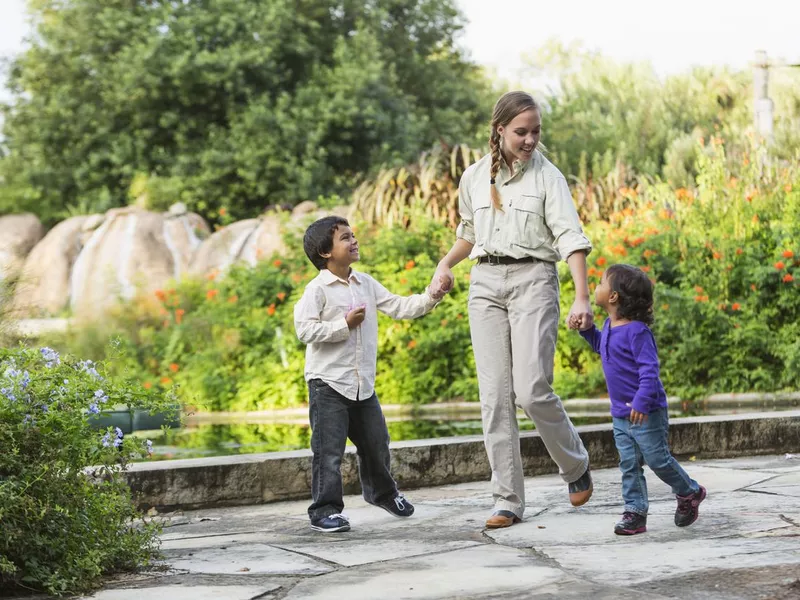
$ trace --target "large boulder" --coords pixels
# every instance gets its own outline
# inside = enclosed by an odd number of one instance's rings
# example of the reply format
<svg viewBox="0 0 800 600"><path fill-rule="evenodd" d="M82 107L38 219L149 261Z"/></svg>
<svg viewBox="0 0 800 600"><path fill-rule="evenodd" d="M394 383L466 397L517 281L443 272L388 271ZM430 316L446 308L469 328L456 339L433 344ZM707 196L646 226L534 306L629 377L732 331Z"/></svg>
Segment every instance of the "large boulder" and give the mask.
<svg viewBox="0 0 800 600"><path fill-rule="evenodd" d="M96 220L96 216L75 216L59 223L40 241L28 255L23 266L15 292L14 304L15 312L31 317L54 316L69 306L70 295L70 280L73 266L82 247L82 238L86 223Z"/></svg>
<svg viewBox="0 0 800 600"><path fill-rule="evenodd" d="M283 239L284 228L301 232L308 223L316 219L333 214L347 217L350 211L349 206L339 206L329 210L319 209L315 202L308 201L298 204L289 214L278 212L268 212L258 218L235 222L219 230L204 241L196 253L190 267L190 273L196 275L224 272L234 263L241 262L253 266L260 260L269 258L275 253L281 253L285 251Z"/></svg>
<svg viewBox="0 0 800 600"><path fill-rule="evenodd" d="M159 214L133 207L109 210L100 224L86 239L72 271L70 286L70 306L76 315L91 315L121 300L131 299L138 291L150 292L164 286L169 280L179 278L188 268L190 258L208 229L204 221L195 215L186 212Z"/></svg>
<svg viewBox="0 0 800 600"><path fill-rule="evenodd" d="M42 238L44 234L44 229L38 217L32 214L25 213L4 216L0 216L0 280L12 278L18 275L28 254Z"/></svg>

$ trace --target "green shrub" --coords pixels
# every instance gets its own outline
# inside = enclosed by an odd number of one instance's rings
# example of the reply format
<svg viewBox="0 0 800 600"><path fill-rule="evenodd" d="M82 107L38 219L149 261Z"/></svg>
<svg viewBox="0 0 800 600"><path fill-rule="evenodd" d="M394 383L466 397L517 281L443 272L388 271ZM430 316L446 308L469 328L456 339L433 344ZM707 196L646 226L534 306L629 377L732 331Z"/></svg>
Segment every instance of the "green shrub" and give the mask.
<svg viewBox="0 0 800 600"><path fill-rule="evenodd" d="M147 565L157 554L157 530L153 525L141 523L122 473L130 459L148 454L148 442L122 438L121 430L98 430L89 425L89 417L117 404L133 404L153 411L167 408L168 397L160 398L119 378L104 376L104 366L60 356L46 347L39 351L22 347L15 349L0 348L0 538L0 590L33 589L59 595L89 590L104 573Z"/></svg>

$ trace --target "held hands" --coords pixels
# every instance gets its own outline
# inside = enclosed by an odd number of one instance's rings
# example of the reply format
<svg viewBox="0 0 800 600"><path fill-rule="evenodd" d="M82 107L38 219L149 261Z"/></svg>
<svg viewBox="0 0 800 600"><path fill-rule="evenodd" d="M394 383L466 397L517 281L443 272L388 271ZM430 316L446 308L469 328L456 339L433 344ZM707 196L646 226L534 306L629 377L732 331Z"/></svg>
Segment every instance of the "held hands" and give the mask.
<svg viewBox="0 0 800 600"><path fill-rule="evenodd" d="M568 328L572 330L578 330L583 331L591 328L594 322L594 317L589 300L576 298L572 306L566 321Z"/></svg>
<svg viewBox="0 0 800 600"><path fill-rule="evenodd" d="M432 278L429 288L429 292L434 300L440 300L452 289L454 282L454 277L450 268L440 264L437 268Z"/></svg>
<svg viewBox="0 0 800 600"><path fill-rule="evenodd" d="M366 308L366 304L362 304L352 308L345 317L347 324L350 329L353 329L357 327L364 321Z"/></svg>

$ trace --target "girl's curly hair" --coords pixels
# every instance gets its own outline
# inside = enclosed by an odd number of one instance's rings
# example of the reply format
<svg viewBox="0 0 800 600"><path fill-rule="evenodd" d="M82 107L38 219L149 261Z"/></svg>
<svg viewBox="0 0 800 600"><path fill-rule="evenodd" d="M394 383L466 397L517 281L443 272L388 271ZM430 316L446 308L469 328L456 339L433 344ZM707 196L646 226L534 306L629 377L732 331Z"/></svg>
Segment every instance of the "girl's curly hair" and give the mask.
<svg viewBox="0 0 800 600"><path fill-rule="evenodd" d="M607 281L612 291L617 293L619 297L617 315L621 318L642 322L648 325L652 325L654 321L654 315L653 306L654 302L653 291L653 284L645 273L640 269L634 266L626 264L616 264L608 268L606 272Z"/></svg>

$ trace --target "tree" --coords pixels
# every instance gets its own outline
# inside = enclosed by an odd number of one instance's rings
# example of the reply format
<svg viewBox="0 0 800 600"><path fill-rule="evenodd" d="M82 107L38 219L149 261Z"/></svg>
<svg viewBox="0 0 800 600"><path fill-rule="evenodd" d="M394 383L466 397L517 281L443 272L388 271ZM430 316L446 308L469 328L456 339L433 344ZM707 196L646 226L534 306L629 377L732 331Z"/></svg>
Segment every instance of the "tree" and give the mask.
<svg viewBox="0 0 800 600"><path fill-rule="evenodd" d="M491 99L479 68L465 59L455 42L463 24L453 0L30 0L29 6L36 29L28 50L11 64L9 86L14 101L4 108L6 156L0 160L0 212L27 208L50 220L70 211L96 211L127 203L131 182L147 180L150 200L160 206L180 199L209 216L223 205L237 217L259 213L265 206L348 192L364 173L380 165L407 162L434 143L472 142L487 119Z"/></svg>

